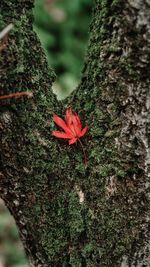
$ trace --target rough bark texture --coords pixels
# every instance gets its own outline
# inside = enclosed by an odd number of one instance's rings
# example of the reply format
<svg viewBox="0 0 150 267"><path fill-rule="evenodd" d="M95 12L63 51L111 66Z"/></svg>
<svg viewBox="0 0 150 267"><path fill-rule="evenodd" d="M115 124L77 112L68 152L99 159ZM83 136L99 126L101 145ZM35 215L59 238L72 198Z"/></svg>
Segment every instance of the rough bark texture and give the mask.
<svg viewBox="0 0 150 267"><path fill-rule="evenodd" d="M1 163L0 182L0 193L5 202L15 219L20 231L20 235L32 266L37 267L105 267L142 267L150 266L149 212L149 166L150 160L148 148L148 125L150 104L148 87L150 74L149 61L149 50L150 24L149 20L150 4L149 0L96 0L90 31L91 35L80 85L70 98L63 103L57 102L51 90L51 85L54 78L53 72L48 69L46 61L38 39L32 29L32 0L14 1L3 0L0 5L2 12L0 23L1 29L12 21L14 28L9 35L1 52L1 94L29 89L33 91L34 97L30 99L24 98L1 101L0 106L0 129L1 133L0 156ZM83 163L82 152L79 145L68 146L65 141L53 138L50 133L55 127L51 119L53 111L62 116L68 102L79 114L83 122L89 125L89 132L83 140L89 159L86 167Z"/></svg>

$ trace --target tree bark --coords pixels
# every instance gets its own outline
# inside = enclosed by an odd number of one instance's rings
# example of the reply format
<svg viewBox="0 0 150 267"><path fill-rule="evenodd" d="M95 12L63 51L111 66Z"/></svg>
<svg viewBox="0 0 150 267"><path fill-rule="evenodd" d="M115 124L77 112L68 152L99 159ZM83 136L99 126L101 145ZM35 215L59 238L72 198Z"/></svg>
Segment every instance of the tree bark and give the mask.
<svg viewBox="0 0 150 267"><path fill-rule="evenodd" d="M149 61L150 52L149 47L150 25L149 18L150 4L149 0L96 0L90 30L90 38L80 84L71 96L63 102L58 102L52 92L51 87L54 77L53 71L48 69L45 57L35 33L32 28L33 17L32 12L33 4L32 0L19 1L3 0L0 5L2 12L0 19L1 30L10 23L14 23L14 28L5 40L1 52L1 95L28 89L33 92L33 98L22 98L0 101L0 159L1 163L0 182L0 193L10 211L16 220L24 246L32 267L72 267L135 267L150 266L150 251L149 226L150 217L149 204L149 167L150 161L148 141L148 129L150 100L148 87L150 74ZM89 126L88 134L82 139L88 156L88 163L84 166L82 152L78 144L69 146L66 141L56 139L51 136L51 132L55 127L52 121L52 112L64 117L66 105L70 105L79 114L83 123Z"/></svg>

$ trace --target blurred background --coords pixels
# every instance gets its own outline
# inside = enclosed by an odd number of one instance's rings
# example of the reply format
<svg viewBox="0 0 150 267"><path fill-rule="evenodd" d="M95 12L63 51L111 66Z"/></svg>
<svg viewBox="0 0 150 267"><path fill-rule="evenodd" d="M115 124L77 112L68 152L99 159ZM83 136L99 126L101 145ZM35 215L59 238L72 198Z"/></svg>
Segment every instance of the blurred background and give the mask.
<svg viewBox="0 0 150 267"><path fill-rule="evenodd" d="M58 95L58 99L62 99L69 95L70 92L74 90L77 85L79 81L85 52L88 38L88 32L91 16L91 12L92 8L93 0L36 0L35 13L35 23L34 28L38 35L45 50L47 57L49 65L54 69L57 76L56 81L53 86L53 91Z"/></svg>
<svg viewBox="0 0 150 267"><path fill-rule="evenodd" d="M45 51L49 65L53 68L57 76L56 80L53 86L53 90L57 95L58 99L63 99L71 93L76 87L80 79L80 75L83 64L83 61L88 39L88 32L92 10L93 0L35 0L34 18L35 16L34 28L41 41L43 47ZM18 231L14 221L8 210L6 208L3 201L0 198L0 267L29 267L25 256L23 248L19 239Z"/></svg>

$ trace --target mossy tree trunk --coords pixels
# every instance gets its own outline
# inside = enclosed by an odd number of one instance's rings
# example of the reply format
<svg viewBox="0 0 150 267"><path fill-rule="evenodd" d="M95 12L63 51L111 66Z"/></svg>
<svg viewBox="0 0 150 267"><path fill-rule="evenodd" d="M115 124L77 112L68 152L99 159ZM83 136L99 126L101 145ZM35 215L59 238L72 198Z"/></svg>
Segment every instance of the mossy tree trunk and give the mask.
<svg viewBox="0 0 150 267"><path fill-rule="evenodd" d="M81 81L76 91L65 102L58 102L52 92L51 87L54 77L53 71L48 69L45 57L35 33L32 28L32 17L33 0L3 0L0 4L2 14L0 18L0 28L2 29L10 23L14 23L14 28L5 39L1 48L0 95L28 89L33 92L33 98L22 98L0 101L0 159L1 163L0 182L0 193L6 204L16 220L24 246L28 255L31 266L38 267L62 266L67 267L109 267L150 266L150 249L148 225L150 220L148 197L149 193L149 162L150 164L148 141L149 100L148 91L150 73L148 64L149 60L149 48L150 24L149 20L150 4L148 0L96 0L90 31L90 39ZM55 127L52 121L52 112L64 117L65 107L70 104L80 116L84 126L88 124L89 130L83 141L88 157L88 164L84 165L82 152L78 144L69 146L67 142L52 137L50 133Z"/></svg>

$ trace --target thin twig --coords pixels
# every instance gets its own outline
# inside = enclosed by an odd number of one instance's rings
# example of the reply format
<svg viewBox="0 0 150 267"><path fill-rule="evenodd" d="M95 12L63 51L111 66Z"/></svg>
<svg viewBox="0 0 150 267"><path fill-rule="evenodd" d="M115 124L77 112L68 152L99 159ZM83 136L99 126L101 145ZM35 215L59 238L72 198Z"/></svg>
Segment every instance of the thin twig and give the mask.
<svg viewBox="0 0 150 267"><path fill-rule="evenodd" d="M8 25L0 32L0 40L4 38L13 27L13 24L12 23Z"/></svg>
<svg viewBox="0 0 150 267"><path fill-rule="evenodd" d="M0 100L2 100L15 97L27 96L32 97L33 95L33 93L28 91L24 91L26 92L18 92L7 95L0 96Z"/></svg>

